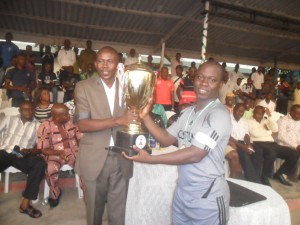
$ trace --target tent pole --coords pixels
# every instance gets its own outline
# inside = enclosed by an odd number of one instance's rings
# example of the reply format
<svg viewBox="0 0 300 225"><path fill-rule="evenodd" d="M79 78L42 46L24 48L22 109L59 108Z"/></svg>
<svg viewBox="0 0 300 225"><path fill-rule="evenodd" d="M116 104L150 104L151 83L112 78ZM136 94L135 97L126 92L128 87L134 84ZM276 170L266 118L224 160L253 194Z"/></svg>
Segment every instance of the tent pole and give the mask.
<svg viewBox="0 0 300 225"><path fill-rule="evenodd" d="M201 53L201 57L202 63L205 61L206 57L207 43L208 23L209 1L207 1L209 0L205 1L205 10L203 26L202 43Z"/></svg>
<svg viewBox="0 0 300 225"><path fill-rule="evenodd" d="M161 59L160 62L160 68L162 68L164 63L165 48L165 43L163 39L162 39L161 43L162 41Z"/></svg>

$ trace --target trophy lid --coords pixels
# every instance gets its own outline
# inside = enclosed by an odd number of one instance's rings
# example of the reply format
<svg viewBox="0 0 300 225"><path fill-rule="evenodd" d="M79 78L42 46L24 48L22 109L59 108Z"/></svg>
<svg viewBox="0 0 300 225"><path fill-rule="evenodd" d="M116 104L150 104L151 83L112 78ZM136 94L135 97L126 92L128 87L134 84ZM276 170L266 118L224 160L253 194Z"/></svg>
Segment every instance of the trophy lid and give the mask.
<svg viewBox="0 0 300 225"><path fill-rule="evenodd" d="M129 65L126 69L126 71L143 71L151 73L153 73L152 69L147 65L144 64L140 62L137 63L136 63Z"/></svg>

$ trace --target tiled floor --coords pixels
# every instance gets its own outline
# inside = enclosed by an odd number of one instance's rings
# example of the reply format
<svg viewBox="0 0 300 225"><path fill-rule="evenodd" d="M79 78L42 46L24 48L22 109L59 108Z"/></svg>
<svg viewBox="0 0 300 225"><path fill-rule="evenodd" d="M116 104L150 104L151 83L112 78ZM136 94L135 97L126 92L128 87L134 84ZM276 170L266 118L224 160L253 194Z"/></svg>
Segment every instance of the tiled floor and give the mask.
<svg viewBox="0 0 300 225"><path fill-rule="evenodd" d="M85 216L85 206L83 200L77 198L77 190L75 187L75 180L72 175L65 173L63 175L62 184L63 196L62 194L60 205L56 208L50 209L48 205L43 205L43 188L41 185L39 202L34 205L34 206L42 211L43 217L39 219L32 219L18 212L18 209L21 198L21 191L25 184L24 180L26 177L20 173L18 174L11 174L11 183L10 192L6 194L3 193L4 184L3 183L4 178L2 174L2 180L0 184L0 225L53 225L51 224L60 225L86 225ZM272 179L271 183L273 187L287 202L289 206L291 214L292 225L300 225L300 182L296 183L291 187L285 186ZM105 217L103 225L108 225Z"/></svg>

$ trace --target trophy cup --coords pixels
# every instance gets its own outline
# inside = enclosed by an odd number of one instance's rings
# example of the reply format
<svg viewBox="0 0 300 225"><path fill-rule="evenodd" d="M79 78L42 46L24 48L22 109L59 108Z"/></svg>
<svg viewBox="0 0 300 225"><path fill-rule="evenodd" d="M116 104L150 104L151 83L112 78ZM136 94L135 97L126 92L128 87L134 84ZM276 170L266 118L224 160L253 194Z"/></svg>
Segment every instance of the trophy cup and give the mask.
<svg viewBox="0 0 300 225"><path fill-rule="evenodd" d="M124 96L127 108L136 110L137 115L140 109L144 108L148 102L149 99L152 95L155 86L156 80L156 75L152 72L151 68L145 65L140 63L136 63L129 66L126 71L124 75L124 85L122 88L126 94ZM143 129L142 125L140 120L135 120L128 124L127 124L123 130L117 132L117 134L115 146L111 146L107 149L119 153L124 152L131 157L137 153L133 149L133 145L134 145L149 152L151 154L151 150L149 147L148 138L149 140L149 133Z"/></svg>

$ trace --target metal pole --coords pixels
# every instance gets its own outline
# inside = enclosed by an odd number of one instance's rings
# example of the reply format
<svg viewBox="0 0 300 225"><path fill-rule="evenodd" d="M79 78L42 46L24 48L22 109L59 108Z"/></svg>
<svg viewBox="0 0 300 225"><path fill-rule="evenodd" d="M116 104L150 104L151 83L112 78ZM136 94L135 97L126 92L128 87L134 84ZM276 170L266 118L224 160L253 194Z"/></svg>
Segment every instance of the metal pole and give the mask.
<svg viewBox="0 0 300 225"><path fill-rule="evenodd" d="M164 62L165 48L165 43L163 39L162 40L162 48L161 55L160 68L163 67Z"/></svg>
<svg viewBox="0 0 300 225"><path fill-rule="evenodd" d="M201 58L202 62L204 62L206 58L207 43L208 23L209 1L205 1L205 12L203 26L202 44L201 54Z"/></svg>

